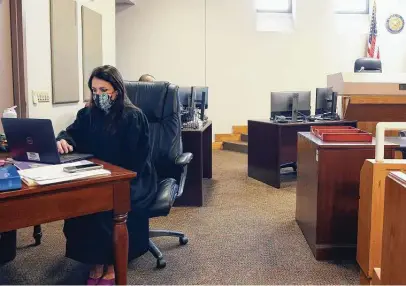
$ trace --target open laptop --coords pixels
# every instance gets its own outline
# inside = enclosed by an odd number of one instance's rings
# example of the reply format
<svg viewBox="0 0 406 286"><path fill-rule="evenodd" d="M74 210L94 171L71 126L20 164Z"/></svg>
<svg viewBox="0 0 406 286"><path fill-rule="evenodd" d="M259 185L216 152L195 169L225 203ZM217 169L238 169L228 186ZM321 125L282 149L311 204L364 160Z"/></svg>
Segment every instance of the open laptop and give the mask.
<svg viewBox="0 0 406 286"><path fill-rule="evenodd" d="M59 154L57 147L53 128L51 120L47 119L30 119L8 118L3 118L1 119L11 156L14 160L21 161L29 161L50 164L58 164L87 159L93 157L91 154L81 154L77 153Z"/></svg>

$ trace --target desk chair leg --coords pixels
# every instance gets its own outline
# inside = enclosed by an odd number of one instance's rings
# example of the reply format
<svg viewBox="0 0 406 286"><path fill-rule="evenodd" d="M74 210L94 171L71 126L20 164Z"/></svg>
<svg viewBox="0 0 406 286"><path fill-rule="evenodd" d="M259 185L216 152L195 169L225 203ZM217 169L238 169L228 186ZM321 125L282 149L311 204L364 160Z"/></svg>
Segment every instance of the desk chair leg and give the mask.
<svg viewBox="0 0 406 286"><path fill-rule="evenodd" d="M155 237L161 237L166 236L175 237L179 237L179 242L181 245L185 245L188 243L188 239L185 235L184 233L180 232L165 230L150 230L149 235L150 238Z"/></svg>
<svg viewBox="0 0 406 286"><path fill-rule="evenodd" d="M164 230L150 230L149 232L149 236L150 238L155 237L161 237L166 236L177 237L179 238L179 242L181 245L185 245L188 243L188 239L185 235L184 233L174 231ZM162 252L159 249L151 239L149 239L149 250L152 254L157 260L157 268L160 269L164 268L166 265L166 261L164 260Z"/></svg>
<svg viewBox="0 0 406 286"><path fill-rule="evenodd" d="M161 251L159 249L151 239L149 239L149 250L152 254L157 260L157 268L160 269L165 268L166 266L166 262Z"/></svg>
<svg viewBox="0 0 406 286"><path fill-rule="evenodd" d="M41 225L36 225L35 227L34 225L33 237L35 240L35 246L37 246L41 244L42 232Z"/></svg>

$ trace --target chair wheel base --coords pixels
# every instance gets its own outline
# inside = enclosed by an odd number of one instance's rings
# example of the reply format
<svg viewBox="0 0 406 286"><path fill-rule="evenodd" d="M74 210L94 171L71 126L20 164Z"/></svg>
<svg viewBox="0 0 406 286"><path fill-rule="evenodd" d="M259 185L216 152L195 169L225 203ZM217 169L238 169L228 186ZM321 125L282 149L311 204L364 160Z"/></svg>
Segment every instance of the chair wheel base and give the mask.
<svg viewBox="0 0 406 286"><path fill-rule="evenodd" d="M166 266L166 260L162 258L161 259L157 259L157 264L156 268L161 269L165 268Z"/></svg>
<svg viewBox="0 0 406 286"><path fill-rule="evenodd" d="M184 237L180 237L179 239L179 243L182 245L186 245L188 243L188 239L185 235Z"/></svg>

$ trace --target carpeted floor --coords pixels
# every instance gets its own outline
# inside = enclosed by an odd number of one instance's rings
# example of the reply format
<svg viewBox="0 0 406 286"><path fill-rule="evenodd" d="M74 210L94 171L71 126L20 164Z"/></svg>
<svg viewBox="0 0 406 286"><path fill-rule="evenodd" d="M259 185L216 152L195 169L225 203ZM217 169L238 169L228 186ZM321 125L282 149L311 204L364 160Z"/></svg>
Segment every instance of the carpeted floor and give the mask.
<svg viewBox="0 0 406 286"><path fill-rule="evenodd" d="M213 180L204 182L207 193L205 208L174 208L169 217L152 220L152 226L156 228L167 228L184 231L189 236L189 244L180 247L176 238L160 238L155 240L164 252L168 266L162 270L155 269L155 260L149 253L129 264L128 277L130 284L307 284L358 284L358 269L355 263L341 264L316 261L295 221L295 180L287 174L282 188L278 190L247 177L247 155L224 151L213 151ZM43 244L37 247L28 246L33 242L31 237L32 227L18 231L18 241L19 247L16 260L0 268L0 284L84 284L88 270L86 266L64 258L64 238L61 230L62 222L43 225L44 231Z"/></svg>

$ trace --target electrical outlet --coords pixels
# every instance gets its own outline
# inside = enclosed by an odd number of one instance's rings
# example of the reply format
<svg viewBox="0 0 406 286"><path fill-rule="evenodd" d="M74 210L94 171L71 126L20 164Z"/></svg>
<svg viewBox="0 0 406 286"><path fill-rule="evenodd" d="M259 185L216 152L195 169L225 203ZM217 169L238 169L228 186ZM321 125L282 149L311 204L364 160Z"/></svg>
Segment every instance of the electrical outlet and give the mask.
<svg viewBox="0 0 406 286"><path fill-rule="evenodd" d="M33 103L35 104L43 102L48 102L50 101L50 97L48 91L44 90L45 91L34 90L32 91Z"/></svg>

